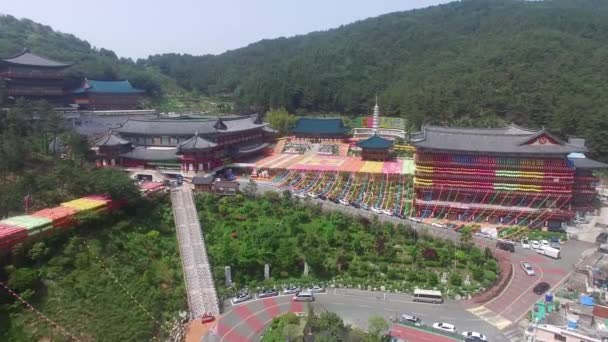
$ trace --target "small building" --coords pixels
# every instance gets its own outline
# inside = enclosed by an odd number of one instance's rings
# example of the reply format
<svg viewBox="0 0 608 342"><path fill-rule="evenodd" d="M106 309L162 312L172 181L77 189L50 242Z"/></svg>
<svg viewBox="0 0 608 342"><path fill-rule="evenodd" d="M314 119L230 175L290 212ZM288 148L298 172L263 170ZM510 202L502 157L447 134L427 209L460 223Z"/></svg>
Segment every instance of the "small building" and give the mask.
<svg viewBox="0 0 608 342"><path fill-rule="evenodd" d="M53 60L37 55L26 49L17 54L0 60L0 81L4 81L6 88L6 94L9 99L15 99L19 97L23 97L31 99L43 99L55 104L62 104L66 102L65 79L65 75L66 69L70 67L73 63L66 63Z"/></svg>
<svg viewBox="0 0 608 342"><path fill-rule="evenodd" d="M109 130L108 133L94 142L94 146L96 154L96 165L99 167L104 166L113 166L120 165L121 163L120 157L122 153L126 153L132 150L132 143L121 138L114 134L112 130Z"/></svg>
<svg viewBox="0 0 608 342"><path fill-rule="evenodd" d="M239 191L239 183L235 181L227 181L221 180L213 183L213 189L216 194L225 195L236 195Z"/></svg>
<svg viewBox="0 0 608 342"><path fill-rule="evenodd" d="M528 333L526 334L531 335L532 339L528 339L528 341L557 342L602 342L602 339L598 336L594 337L575 330L569 330L556 326L545 324L534 326L532 334Z"/></svg>
<svg viewBox="0 0 608 342"><path fill-rule="evenodd" d="M212 192L213 190L213 178L210 176L196 176L192 178L192 183L194 186L194 190L198 192Z"/></svg>
<svg viewBox="0 0 608 342"><path fill-rule="evenodd" d="M363 160L367 160L384 161L390 159L392 153L393 145L393 141L384 138L376 134L367 139L361 141L356 144L361 150L361 156Z"/></svg>
<svg viewBox="0 0 608 342"><path fill-rule="evenodd" d="M296 136L300 138L325 139L344 139L346 136L349 130L340 118L299 118L295 126L292 130L292 133Z"/></svg>
<svg viewBox="0 0 608 342"><path fill-rule="evenodd" d="M72 91L74 103L78 105L79 109L90 110L127 110L140 108L142 97L145 91L133 87L128 80L114 81L109 81L89 80L85 79L81 87Z"/></svg>

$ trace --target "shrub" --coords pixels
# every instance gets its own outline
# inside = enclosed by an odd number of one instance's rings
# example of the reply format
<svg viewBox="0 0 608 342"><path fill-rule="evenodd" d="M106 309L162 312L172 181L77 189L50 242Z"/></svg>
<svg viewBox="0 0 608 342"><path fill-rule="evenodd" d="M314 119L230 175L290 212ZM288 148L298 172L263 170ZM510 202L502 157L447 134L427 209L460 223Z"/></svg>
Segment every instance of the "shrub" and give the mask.
<svg viewBox="0 0 608 342"><path fill-rule="evenodd" d="M458 273L452 272L454 273L451 273L449 281L451 285L456 286L461 286L463 281L462 278L459 273Z"/></svg>

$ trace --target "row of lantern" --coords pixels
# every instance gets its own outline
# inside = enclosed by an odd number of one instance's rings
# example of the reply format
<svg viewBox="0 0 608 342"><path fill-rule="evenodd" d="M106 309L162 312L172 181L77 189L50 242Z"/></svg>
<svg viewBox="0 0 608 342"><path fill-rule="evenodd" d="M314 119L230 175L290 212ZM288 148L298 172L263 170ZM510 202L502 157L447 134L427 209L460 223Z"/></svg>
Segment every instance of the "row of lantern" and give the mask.
<svg viewBox="0 0 608 342"><path fill-rule="evenodd" d="M541 186L502 183L480 182L467 182L461 181L439 180L438 179L432 180L426 180L418 178L414 178L414 185L431 186L448 186L468 188L474 188L494 190L514 191L533 192L563 193L570 193L571 191L570 187L541 185Z"/></svg>
<svg viewBox="0 0 608 342"><path fill-rule="evenodd" d="M487 175L501 177L535 178L541 179L544 178L548 178L573 179L574 177L572 172L542 172L522 171L500 170L483 169L461 168L431 167L425 166L416 166L416 171L423 173L433 173L438 174L442 173L451 174Z"/></svg>
<svg viewBox="0 0 608 342"><path fill-rule="evenodd" d="M467 181L471 180L487 182L517 184L526 184L537 185L541 184L554 185L558 184L561 186L571 186L575 182L571 179L545 178L526 178L500 177L492 175L484 175L460 173L440 174L429 175L417 172L416 176L422 180L424 179L433 180L437 179L458 180Z"/></svg>
<svg viewBox="0 0 608 342"><path fill-rule="evenodd" d="M416 153L416 161L445 161L468 164L478 163L479 164L515 165L538 166L568 166L568 159L533 159L513 158L497 157L481 156L465 155L443 154Z"/></svg>
<svg viewBox="0 0 608 342"><path fill-rule="evenodd" d="M495 169L499 167L503 169L528 170L542 170L542 172L552 171L563 172L571 172L574 170L573 167L561 166L541 166L519 165L507 165L485 164L472 164L464 165L459 163L448 161L435 161L415 160L416 166L424 166L435 167L439 166L452 167L467 167L465 168L476 167L486 169Z"/></svg>

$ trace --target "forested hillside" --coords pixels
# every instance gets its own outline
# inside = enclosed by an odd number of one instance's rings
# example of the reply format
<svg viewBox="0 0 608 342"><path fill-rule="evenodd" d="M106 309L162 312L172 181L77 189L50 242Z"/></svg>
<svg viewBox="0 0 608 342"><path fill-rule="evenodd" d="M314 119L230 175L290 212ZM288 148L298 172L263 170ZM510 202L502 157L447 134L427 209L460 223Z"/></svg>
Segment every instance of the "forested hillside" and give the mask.
<svg viewBox="0 0 608 342"><path fill-rule="evenodd" d="M210 94L232 93L240 108L262 110L283 105L291 111L310 112L335 111L350 114L369 113L375 93L379 94L382 109L388 114L405 117L418 126L426 122L455 125L495 125L505 121L514 121L523 125L544 126L564 135L578 135L586 138L596 157L608 160L608 64L608 2L599 0L556 0L550 1L470 0L419 10L393 13L361 21L332 30L288 38L265 40L216 56L194 56L174 54L151 56L146 62L174 78L184 87Z"/></svg>
<svg viewBox="0 0 608 342"><path fill-rule="evenodd" d="M173 81L155 70L137 64L132 60L118 57L113 51L102 48L94 48L88 43L72 35L54 31L51 27L36 23L28 19L19 19L6 15L0 15L0 57L6 57L17 53L27 48L33 52L55 60L76 63L69 70L69 76L73 82L79 82L84 75L91 79L111 80L122 79L128 79L136 86L147 90L150 95L157 96L161 95L162 87L170 87Z"/></svg>

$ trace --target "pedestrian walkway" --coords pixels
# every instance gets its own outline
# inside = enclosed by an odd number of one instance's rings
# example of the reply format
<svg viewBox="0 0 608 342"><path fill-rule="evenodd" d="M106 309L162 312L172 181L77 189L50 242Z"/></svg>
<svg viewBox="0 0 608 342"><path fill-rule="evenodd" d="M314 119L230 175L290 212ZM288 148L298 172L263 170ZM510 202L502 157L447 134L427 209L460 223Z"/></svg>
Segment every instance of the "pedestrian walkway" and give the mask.
<svg viewBox="0 0 608 342"><path fill-rule="evenodd" d="M219 303L212 274L207 255L206 249L200 224L190 188L185 186L171 190L171 199L183 270L191 319L196 319L205 314L219 315Z"/></svg>

